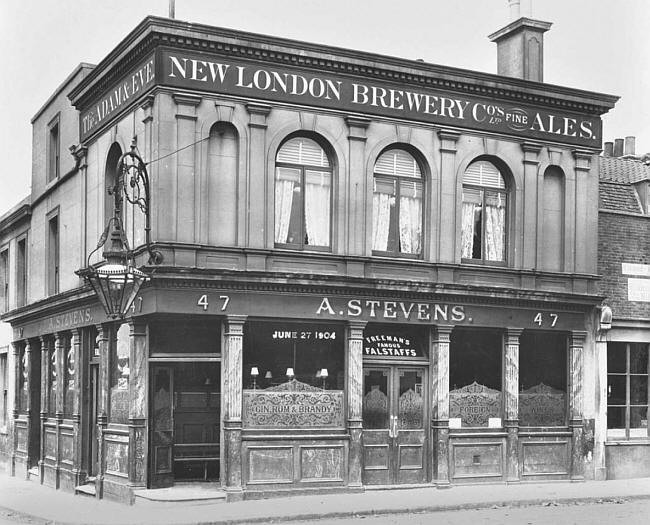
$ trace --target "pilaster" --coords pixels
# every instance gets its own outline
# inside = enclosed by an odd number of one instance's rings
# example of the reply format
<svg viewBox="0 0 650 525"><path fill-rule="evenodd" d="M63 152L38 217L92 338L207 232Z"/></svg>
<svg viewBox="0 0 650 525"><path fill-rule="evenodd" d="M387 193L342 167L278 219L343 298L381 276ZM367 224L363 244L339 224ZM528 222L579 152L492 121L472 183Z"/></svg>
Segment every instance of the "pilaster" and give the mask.
<svg viewBox="0 0 650 525"><path fill-rule="evenodd" d="M97 435L98 444L97 451L97 464L98 466L95 485L97 498L103 498L104 464L104 433L108 423L109 398L110 390L110 337L111 329L109 324L98 324L96 327L98 332L97 343L99 347L98 394Z"/></svg>
<svg viewBox="0 0 650 525"><path fill-rule="evenodd" d="M461 134L454 130L441 129L438 133L440 144L440 177L439 205L432 208L439 210L437 216L431 215L431 221L428 227L430 232L438 232L433 237L432 247L438 239L438 260L442 263L456 263L456 233L457 205L456 200L457 186L456 161L457 143ZM439 225L445 224L445 233L441 232ZM435 254L430 254L432 261L436 259ZM432 194L436 195L436 189L432 187Z"/></svg>
<svg viewBox="0 0 650 525"><path fill-rule="evenodd" d="M345 190L346 194L340 196L342 202L347 203L346 223L344 229L349 235L343 235L343 241L347 243L346 252L351 255L370 255L372 250L372 234L368 234L368 225L372 224L372 206L366 206L367 184L365 170L367 131L371 121L367 118L349 116L345 118L348 127L349 163L347 186Z"/></svg>
<svg viewBox="0 0 650 525"><path fill-rule="evenodd" d="M129 412L129 483L133 488L146 487L147 443L146 425L147 421L147 394L148 372L146 324L139 320L130 320L129 343Z"/></svg>
<svg viewBox="0 0 650 525"><path fill-rule="evenodd" d="M569 360L570 364L569 377L569 391L570 395L569 402L569 411L570 417L569 424L572 434L571 479L578 481L584 480L583 440L583 379L583 360L584 344L586 336L586 332L580 331L572 331L569 352Z"/></svg>
<svg viewBox="0 0 650 525"><path fill-rule="evenodd" d="M347 425L350 436L349 463L349 487L360 487L362 483L363 459L363 426L362 419L363 397L363 331L367 323L360 321L349 321L347 328L347 381L348 403Z"/></svg>
<svg viewBox="0 0 650 525"><path fill-rule="evenodd" d="M247 186L248 192L246 204L249 211L248 220L245 230L248 234L244 244L251 248L273 248L273 232L267 232L267 226L272 228L274 222L270 222L268 206L269 202L269 181L272 174L267 175L266 162L266 131L267 127L266 120L271 111L271 105L255 103L249 103L245 105L249 115L249 159L248 182Z"/></svg>
<svg viewBox="0 0 650 525"><path fill-rule="evenodd" d="M439 486L445 486L450 484L449 459L449 362L450 338L453 326L447 325L438 325L432 335L430 345L432 407L432 442L433 450L431 455L433 463L432 471L434 483Z"/></svg>
<svg viewBox="0 0 650 525"><path fill-rule="evenodd" d="M597 229L598 183L598 172L591 176L593 151L574 150L575 166L575 243L571 250L575 252L575 267L566 270L578 273L596 273Z"/></svg>
<svg viewBox="0 0 650 525"><path fill-rule="evenodd" d="M518 411L519 389L519 354L521 329L507 328L504 362L505 392L505 426L507 434L506 454L507 458L507 481L511 483L520 481L519 470L519 456L518 452L519 446L518 438L519 428Z"/></svg>
<svg viewBox="0 0 650 525"><path fill-rule="evenodd" d="M16 473L16 455L18 444L18 430L17 421L19 417L20 405L20 399L21 395L20 390L21 355L20 344L19 342L12 342L12 348L14 371L13 408L12 419L13 417L13 432L10 474L15 477Z"/></svg>
<svg viewBox="0 0 650 525"><path fill-rule="evenodd" d="M538 220L539 170L539 154L543 147L540 143L528 142L523 142L521 146L523 153L523 221L516 226L515 239L520 239L523 244L523 268L539 268L538 256L542 257L538 250L538 231L540 227ZM514 191L511 195L515 195Z"/></svg>
<svg viewBox="0 0 650 525"><path fill-rule="evenodd" d="M55 418L56 422L55 457L55 488L59 489L60 483L61 457L61 426L63 422L64 414L64 398L65 364L65 346L66 334L58 331L55 335L55 366L56 388L53 390L56 397L55 408L56 406Z"/></svg>
<svg viewBox="0 0 650 525"><path fill-rule="evenodd" d="M49 388L50 367L51 365L50 357L53 341L50 337L41 336L41 384L40 417L40 440L39 463L39 478L41 485L44 480L45 437L45 423L48 417L49 409L49 399L51 394Z"/></svg>
<svg viewBox="0 0 650 525"><path fill-rule="evenodd" d="M242 499L242 446L242 388L243 330L246 316L227 316L224 326L224 341L222 370L223 384L222 398L223 400L224 434L225 488L230 500Z"/></svg>
<svg viewBox="0 0 650 525"><path fill-rule="evenodd" d="M71 329L71 344L72 354L74 361L74 373L70 378L74 383L76 387L75 393L73 398L72 415L74 456L73 459L73 473L75 477L75 485L81 484L84 480L85 474L82 470L82 441L81 418L82 394L85 389L82 359L83 359L81 343L81 331L78 329Z"/></svg>

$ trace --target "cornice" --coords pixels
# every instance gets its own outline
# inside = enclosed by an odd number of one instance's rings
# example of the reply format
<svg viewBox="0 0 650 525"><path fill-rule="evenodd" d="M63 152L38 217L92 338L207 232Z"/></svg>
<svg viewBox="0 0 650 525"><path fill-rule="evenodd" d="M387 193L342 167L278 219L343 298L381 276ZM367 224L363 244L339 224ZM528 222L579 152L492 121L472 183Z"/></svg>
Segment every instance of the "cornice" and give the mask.
<svg viewBox="0 0 650 525"><path fill-rule="evenodd" d="M0 232L4 232L17 223L24 219L30 219L32 212L32 206L28 201L29 197L14 209L9 212L5 216L0 218Z"/></svg>
<svg viewBox="0 0 650 525"><path fill-rule="evenodd" d="M613 107L619 97L549 84L535 82L388 56L210 26L148 16L69 94L73 104L80 109L104 92L116 81L157 46L162 46L284 65L297 66L331 73L351 75L357 78L374 79L419 87L443 89L449 91L490 97L591 114L601 115Z"/></svg>

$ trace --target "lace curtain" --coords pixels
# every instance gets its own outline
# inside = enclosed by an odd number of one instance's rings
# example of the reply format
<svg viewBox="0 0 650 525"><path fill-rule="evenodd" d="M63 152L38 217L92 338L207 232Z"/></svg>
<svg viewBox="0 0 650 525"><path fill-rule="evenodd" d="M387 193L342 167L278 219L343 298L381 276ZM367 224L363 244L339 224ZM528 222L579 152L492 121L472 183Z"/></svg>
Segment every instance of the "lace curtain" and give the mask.
<svg viewBox="0 0 650 525"><path fill-rule="evenodd" d="M505 213L505 209L499 202L496 206L487 204L485 209L486 223L485 236L486 234L486 259L492 261L500 261L504 260L503 251L504 253Z"/></svg>
<svg viewBox="0 0 650 525"><path fill-rule="evenodd" d="M387 193L375 192L373 195L373 230L372 249L378 251L387 251L388 247L389 225L391 212L391 208L394 204L394 197Z"/></svg>
<svg viewBox="0 0 650 525"><path fill-rule="evenodd" d="M400 195L399 231L400 239L400 252L410 254L419 254L421 250L421 239L422 229L421 225L422 217L422 202L420 197L416 196L415 185L414 182L413 198L404 194Z"/></svg>
<svg viewBox="0 0 650 525"><path fill-rule="evenodd" d="M330 240L330 199L331 177L329 173L321 172L313 172L307 171L305 178L305 225L307 237L307 244L314 246L329 246Z"/></svg>
<svg viewBox="0 0 650 525"><path fill-rule="evenodd" d="M462 247L462 258L472 258L473 256L474 245L475 223L474 219L476 210L479 206L471 202L463 202L462 207L461 245Z"/></svg>
<svg viewBox="0 0 650 525"><path fill-rule="evenodd" d="M286 243L290 223L293 200L294 181L280 178L280 170L278 170L278 176L276 177L275 194L275 243Z"/></svg>

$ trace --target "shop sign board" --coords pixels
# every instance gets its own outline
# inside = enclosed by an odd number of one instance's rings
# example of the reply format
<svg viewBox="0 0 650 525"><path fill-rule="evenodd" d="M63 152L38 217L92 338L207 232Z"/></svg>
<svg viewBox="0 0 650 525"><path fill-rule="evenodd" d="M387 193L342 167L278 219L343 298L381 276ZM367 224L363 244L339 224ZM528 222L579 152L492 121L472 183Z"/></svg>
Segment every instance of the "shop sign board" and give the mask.
<svg viewBox="0 0 650 525"><path fill-rule="evenodd" d="M342 74L331 74L320 71L240 60L208 54L162 49L159 62L160 77L155 80L163 85L213 93L275 102L299 104L430 123L592 147L601 147L601 118L566 111L536 107L528 104L459 93L454 91L412 86L380 80L368 80Z"/></svg>
<svg viewBox="0 0 650 525"><path fill-rule="evenodd" d="M140 98L155 84L155 60L152 54L116 82L103 94L86 109L81 112L79 121L80 129L80 140L84 141L99 128L111 121L127 107Z"/></svg>
<svg viewBox="0 0 650 525"><path fill-rule="evenodd" d="M134 301L135 314L166 313L225 315L243 315L254 317L312 320L322 321L326 323L355 320L386 324L453 325L496 327L515 327L556 330L585 330L584 312L547 309L543 310L521 307L482 304L462 304L460 299L456 302L397 300L369 297L337 295L326 296L261 292L249 292L218 290L156 290L150 288Z"/></svg>

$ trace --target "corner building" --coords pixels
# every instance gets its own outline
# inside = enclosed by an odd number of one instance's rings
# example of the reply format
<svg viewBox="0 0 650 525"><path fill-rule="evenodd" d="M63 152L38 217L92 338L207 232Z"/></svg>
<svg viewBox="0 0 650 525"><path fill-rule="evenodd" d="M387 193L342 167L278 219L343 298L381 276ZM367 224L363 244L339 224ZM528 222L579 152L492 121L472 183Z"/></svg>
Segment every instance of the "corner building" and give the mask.
<svg viewBox="0 0 650 525"><path fill-rule="evenodd" d="M130 500L137 489L169 486L178 481L219 480L230 500L291 491L358 490L371 485L480 483L593 478L594 384L592 377L596 310L599 151L601 147L601 115L613 107L616 97L529 81L165 19L148 17L67 93L79 122L75 169L70 172L74 205L58 207L62 289L33 291L27 304L2 316L13 326L16 381L12 462L15 475L35 473L44 484L70 489L91 480L99 496ZM109 323L94 293L73 272L84 266L114 208L105 188L114 184L117 161L133 145L146 163L151 180L152 242L164 257L159 265L147 264L143 215L128 205L123 216L131 248L152 275L123 321ZM523 38L537 54L546 25L521 18L493 36L501 54ZM32 214L31 243L52 250L52 209ZM30 259L30 273L46 275L48 257ZM55 200L31 195L37 207L56 207ZM527 64L541 79L541 59Z"/></svg>

